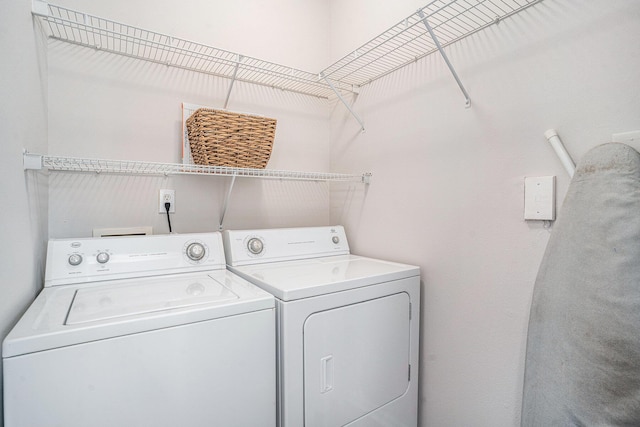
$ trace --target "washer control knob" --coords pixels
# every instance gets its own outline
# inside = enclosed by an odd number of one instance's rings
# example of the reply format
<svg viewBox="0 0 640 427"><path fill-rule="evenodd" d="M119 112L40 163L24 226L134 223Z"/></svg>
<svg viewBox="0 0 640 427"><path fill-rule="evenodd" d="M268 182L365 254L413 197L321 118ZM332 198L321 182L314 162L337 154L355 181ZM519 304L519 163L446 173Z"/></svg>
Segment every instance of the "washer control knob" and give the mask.
<svg viewBox="0 0 640 427"><path fill-rule="evenodd" d="M337 244L341 241L340 240L338 236L333 236L332 238L332 242L335 244Z"/></svg>
<svg viewBox="0 0 640 427"><path fill-rule="evenodd" d="M100 252L96 257L97 262L101 264L104 264L108 262L110 258L110 255L106 252Z"/></svg>
<svg viewBox="0 0 640 427"><path fill-rule="evenodd" d="M195 242L190 244L189 244L186 250L186 255L187 253L188 258L194 261L199 261L203 258L205 254L205 250L204 246L200 243Z"/></svg>
<svg viewBox="0 0 640 427"><path fill-rule="evenodd" d="M69 256L68 261L70 265L75 266L76 266L82 263L83 259L83 257L79 254L73 254Z"/></svg>
<svg viewBox="0 0 640 427"><path fill-rule="evenodd" d="M264 245L262 241L258 238L252 238L248 241L247 246L248 250L253 254L256 255L260 254L263 250L264 249Z"/></svg>

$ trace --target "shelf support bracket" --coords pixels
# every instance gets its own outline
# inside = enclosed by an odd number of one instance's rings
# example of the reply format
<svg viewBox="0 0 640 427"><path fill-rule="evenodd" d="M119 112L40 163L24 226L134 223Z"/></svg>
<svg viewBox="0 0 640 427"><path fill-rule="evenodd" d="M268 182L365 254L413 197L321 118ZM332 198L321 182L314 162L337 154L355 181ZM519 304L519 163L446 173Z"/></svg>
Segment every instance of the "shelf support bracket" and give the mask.
<svg viewBox="0 0 640 427"><path fill-rule="evenodd" d="M448 58L439 41L428 21L422 9L419 9L417 12L418 16L420 17L436 46L441 55L456 81L466 100L465 104L465 108L469 108L471 105L471 103L469 95L457 74L453 66Z"/></svg>
<svg viewBox="0 0 640 427"><path fill-rule="evenodd" d="M220 217L219 226L219 231L223 231L223 224L225 216L229 203L230 198L237 175L233 175L226 194L221 213Z"/></svg>
<svg viewBox="0 0 640 427"><path fill-rule="evenodd" d="M45 16L45 17L50 15L49 10L48 4L46 1L38 0L32 0L32 13L41 16Z"/></svg>
<svg viewBox="0 0 640 427"><path fill-rule="evenodd" d="M223 109L227 109L228 104L232 90L233 87L237 77L237 73L240 65L244 58L242 55L238 55L238 57L231 80L227 93Z"/></svg>
<svg viewBox="0 0 640 427"><path fill-rule="evenodd" d="M36 154L32 154L25 150L23 150L23 170L41 170L43 167L43 156Z"/></svg>
<svg viewBox="0 0 640 427"><path fill-rule="evenodd" d="M353 116L357 120L361 127L361 131L364 133L365 129L363 120L359 117L347 102L336 88L329 78L324 75L324 73L320 73L320 78L322 78L329 86L348 110Z"/></svg>

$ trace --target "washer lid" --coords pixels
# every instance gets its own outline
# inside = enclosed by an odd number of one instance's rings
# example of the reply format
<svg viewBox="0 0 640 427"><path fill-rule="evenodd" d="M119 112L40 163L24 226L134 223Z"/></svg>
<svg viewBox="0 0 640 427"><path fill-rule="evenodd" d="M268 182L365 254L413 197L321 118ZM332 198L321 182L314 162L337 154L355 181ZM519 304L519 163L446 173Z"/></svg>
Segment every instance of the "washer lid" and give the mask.
<svg viewBox="0 0 640 427"><path fill-rule="evenodd" d="M240 298L230 290L208 276L196 276L187 278L158 278L146 283L134 284L125 284L77 289L65 325L71 325L97 321L197 305L235 300Z"/></svg>
<svg viewBox="0 0 640 427"><path fill-rule="evenodd" d="M110 281L77 285L45 287L2 343L2 355L3 359L24 354L166 328L184 326L192 323L213 320L219 318L246 314L275 307L275 301L272 295L227 270L217 270L204 272Z"/></svg>
<svg viewBox="0 0 640 427"><path fill-rule="evenodd" d="M229 269L266 290L283 301L289 301L337 292L415 276L419 276L419 267L353 255L340 255L320 258L233 267L228 266Z"/></svg>

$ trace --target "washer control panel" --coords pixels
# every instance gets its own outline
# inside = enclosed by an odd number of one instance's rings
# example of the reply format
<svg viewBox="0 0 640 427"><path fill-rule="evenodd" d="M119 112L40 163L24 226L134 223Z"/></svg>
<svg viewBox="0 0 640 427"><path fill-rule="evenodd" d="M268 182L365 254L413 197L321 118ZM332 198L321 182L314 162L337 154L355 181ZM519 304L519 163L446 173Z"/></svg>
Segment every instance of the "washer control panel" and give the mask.
<svg viewBox="0 0 640 427"><path fill-rule="evenodd" d="M96 238L60 239L49 240L45 276L45 286L50 286L134 277L149 276L205 270L225 269L225 259L221 232L205 233Z"/></svg>
<svg viewBox="0 0 640 427"><path fill-rule="evenodd" d="M236 266L259 263L300 259L349 254L349 247L343 226L330 226L328 227L314 227L254 230L228 230L223 233L225 255L228 265Z"/></svg>

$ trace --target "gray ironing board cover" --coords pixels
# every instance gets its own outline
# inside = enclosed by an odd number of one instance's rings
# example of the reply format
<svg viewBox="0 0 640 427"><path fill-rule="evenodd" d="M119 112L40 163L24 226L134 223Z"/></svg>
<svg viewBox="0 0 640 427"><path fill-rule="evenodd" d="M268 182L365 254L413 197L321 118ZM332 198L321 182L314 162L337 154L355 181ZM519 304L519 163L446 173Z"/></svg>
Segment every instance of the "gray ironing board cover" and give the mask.
<svg viewBox="0 0 640 427"><path fill-rule="evenodd" d="M586 154L577 168L552 233L535 282L529 323L521 420L523 427L586 426L640 426L640 154L625 144L611 143L596 147Z"/></svg>

